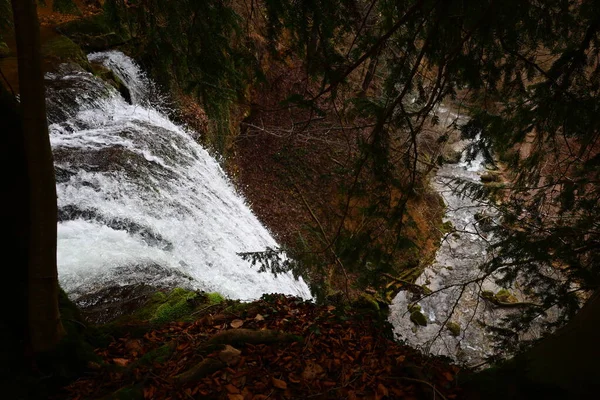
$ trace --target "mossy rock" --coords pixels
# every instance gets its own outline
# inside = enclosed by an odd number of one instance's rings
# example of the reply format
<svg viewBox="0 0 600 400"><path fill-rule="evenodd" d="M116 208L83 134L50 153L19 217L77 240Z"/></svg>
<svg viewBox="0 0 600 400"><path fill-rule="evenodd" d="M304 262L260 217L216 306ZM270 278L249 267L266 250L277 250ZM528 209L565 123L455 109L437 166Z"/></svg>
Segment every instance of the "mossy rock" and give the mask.
<svg viewBox="0 0 600 400"><path fill-rule="evenodd" d="M410 319L415 325L422 326L427 326L428 321L427 320L427 319L423 313L419 311L415 311L410 314Z"/></svg>
<svg viewBox="0 0 600 400"><path fill-rule="evenodd" d="M0 42L0 58L2 58L10 56L10 50L7 44L1 41Z"/></svg>
<svg viewBox="0 0 600 400"><path fill-rule="evenodd" d="M455 228L452 222L450 221L446 221L441 225L440 229L443 234L446 234L451 232L455 230Z"/></svg>
<svg viewBox="0 0 600 400"><path fill-rule="evenodd" d="M451 335L456 337L460 335L461 331L461 328L459 324L455 322L453 322L449 321L451 322L446 323L446 327L450 333Z"/></svg>
<svg viewBox="0 0 600 400"><path fill-rule="evenodd" d="M104 14L97 14L86 18L82 18L59 25L57 30L70 38L88 51L101 51L121 45L131 40L131 36L127 30L120 32L116 32L107 22Z"/></svg>
<svg viewBox="0 0 600 400"><path fill-rule="evenodd" d="M357 308L365 309L369 309L375 311L380 311L380 307L378 301L372 296L368 294L364 293L359 296L359 298L355 300L353 306Z"/></svg>
<svg viewBox="0 0 600 400"><path fill-rule="evenodd" d="M503 303L518 303L519 301L511 292L506 289L502 289L495 294L495 299L500 302Z"/></svg>
<svg viewBox="0 0 600 400"><path fill-rule="evenodd" d="M43 43L41 49L43 58L45 63L49 63L52 65L47 69L51 70L53 66L62 63L72 62L79 65L86 70L91 72L92 70L90 63L80 47L66 36L58 35L57 36L50 38Z"/></svg>
<svg viewBox="0 0 600 400"><path fill-rule="evenodd" d="M419 304L415 303L411 304L410 303L407 307L408 311L412 313L416 311L419 312L423 309L422 308Z"/></svg>
<svg viewBox="0 0 600 400"><path fill-rule="evenodd" d="M55 11L64 14L81 15L81 12L73 0L54 0L53 5L53 11Z"/></svg>
<svg viewBox="0 0 600 400"><path fill-rule="evenodd" d="M156 292L145 305L135 312L134 317L144 321L148 321L152 324L160 324L177 320L182 320L189 317L198 304L206 303L200 293L179 288L175 288L168 293Z"/></svg>

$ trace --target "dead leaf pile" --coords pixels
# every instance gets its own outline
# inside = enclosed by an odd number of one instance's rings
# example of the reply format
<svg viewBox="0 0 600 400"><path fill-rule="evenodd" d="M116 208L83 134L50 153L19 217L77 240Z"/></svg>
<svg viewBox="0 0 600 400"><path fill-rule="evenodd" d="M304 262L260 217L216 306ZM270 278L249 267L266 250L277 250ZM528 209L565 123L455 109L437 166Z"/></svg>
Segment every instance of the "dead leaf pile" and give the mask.
<svg viewBox="0 0 600 400"><path fill-rule="evenodd" d="M106 365L90 370L90 375L73 383L66 388L65 397L75 399L98 399L124 389L137 389L143 399L211 399L248 400L283 399L382 399L459 398L460 391L455 382L459 368L441 360L427 357L388 338L375 314L361 310L339 310L332 306L319 306L294 298L277 295L273 295L256 302L239 315L227 311L226 306L213 311L213 315L198 315L197 321L170 323L136 338L130 333L113 341L107 348L96 349ZM236 329L281 331L298 337L298 341L285 340L267 344L235 343L206 351L208 339L223 331ZM196 366L206 364L207 359L214 368L208 375L188 381L175 378Z"/></svg>

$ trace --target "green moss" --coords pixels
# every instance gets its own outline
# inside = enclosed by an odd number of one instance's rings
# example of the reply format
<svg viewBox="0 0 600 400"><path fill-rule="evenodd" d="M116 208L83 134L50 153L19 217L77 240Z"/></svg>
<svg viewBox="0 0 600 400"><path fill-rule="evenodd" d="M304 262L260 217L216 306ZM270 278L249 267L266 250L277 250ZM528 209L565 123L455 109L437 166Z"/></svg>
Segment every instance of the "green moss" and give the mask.
<svg viewBox="0 0 600 400"><path fill-rule="evenodd" d="M519 301L518 300L511 292L506 289L502 289L496 293L495 297L497 301L504 303L516 303Z"/></svg>
<svg viewBox="0 0 600 400"><path fill-rule="evenodd" d="M199 297L197 293L188 291L180 288L176 288L171 291L167 297L166 301L158 306L150 319L150 322L159 324L180 319L193 311L194 307L193 300Z"/></svg>
<svg viewBox="0 0 600 400"><path fill-rule="evenodd" d="M447 221L442 224L440 229L443 234L446 234L451 232L455 230L455 228L452 222L451 221Z"/></svg>
<svg viewBox="0 0 600 400"><path fill-rule="evenodd" d="M353 306L359 308L363 308L370 309L374 311L380 311L380 308L378 303L376 299L372 296L368 294L364 293L359 296L359 298L355 300Z"/></svg>
<svg viewBox="0 0 600 400"><path fill-rule="evenodd" d="M209 293L205 296L207 296L208 303L213 304L217 304L222 302L226 300L225 299L221 294L216 292L211 292L213 293Z"/></svg>
<svg viewBox="0 0 600 400"><path fill-rule="evenodd" d="M407 308L408 308L408 311L412 313L416 311L419 311L419 313L422 309L420 305L416 303L412 304L409 304Z"/></svg>
<svg viewBox="0 0 600 400"><path fill-rule="evenodd" d="M446 327L452 336L459 336L461 331L461 328L459 324L455 322L451 322L446 323Z"/></svg>
<svg viewBox="0 0 600 400"><path fill-rule="evenodd" d="M87 58L80 47L71 40L65 36L58 35L45 41L42 45L42 55L45 62L50 63L54 65L60 63L71 62L79 65L88 71L92 71L92 69Z"/></svg>
<svg viewBox="0 0 600 400"><path fill-rule="evenodd" d="M415 311L410 314L410 319L415 325L422 326L427 326L427 319L424 314L419 311Z"/></svg>

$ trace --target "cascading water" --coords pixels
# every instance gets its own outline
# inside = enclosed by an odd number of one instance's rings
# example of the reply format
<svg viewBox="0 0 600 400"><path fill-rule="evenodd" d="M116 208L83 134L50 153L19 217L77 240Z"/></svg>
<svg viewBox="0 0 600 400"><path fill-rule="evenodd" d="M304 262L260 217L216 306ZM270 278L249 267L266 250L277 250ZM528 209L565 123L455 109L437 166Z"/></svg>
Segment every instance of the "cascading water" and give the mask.
<svg viewBox="0 0 600 400"><path fill-rule="evenodd" d="M116 74L130 90L131 105L113 88L93 75L71 65L64 64L58 73L46 75L47 98L51 140L55 159L59 212L58 237L58 270L60 283L73 299L108 286L143 283L165 287L183 285L206 291L217 291L230 298L255 299L266 293L276 292L310 298L310 292L302 279L296 280L289 274L274 275L262 273L238 256L239 252L261 251L278 245L237 193L216 161L194 140L189 132L174 123L162 112L151 83L130 58L119 52L112 51L89 55L90 62L102 63Z"/></svg>
<svg viewBox="0 0 600 400"><path fill-rule="evenodd" d="M493 336L485 329L485 325L497 325L502 317L507 316L508 310L491 306L480 295L485 291L495 292L502 288L496 286L492 276L473 283L486 274L478 268L487 260L489 244L493 238L485 232L485 225L476 219L478 215L494 215L487 204L460 195L453 191L449 182L454 178L480 183L481 176L485 169L484 161L481 155L468 163L464 153L459 164L446 164L439 169L433 182L433 187L442 197L447 207L445 220L450 222L456 231L446 235L436 254L436 258L433 264L425 269L415 283L429 287L433 294L422 299L406 291L402 291L394 298L391 306L389 319L398 338L429 353L448 356L456 360L472 365L479 363L486 357L493 353ZM426 326L417 326L409 320L410 314L409 309L416 300L428 322ZM458 336L446 327L449 321L461 329ZM463 151L468 144L466 140L454 144L456 151ZM453 114L452 119L460 117Z"/></svg>

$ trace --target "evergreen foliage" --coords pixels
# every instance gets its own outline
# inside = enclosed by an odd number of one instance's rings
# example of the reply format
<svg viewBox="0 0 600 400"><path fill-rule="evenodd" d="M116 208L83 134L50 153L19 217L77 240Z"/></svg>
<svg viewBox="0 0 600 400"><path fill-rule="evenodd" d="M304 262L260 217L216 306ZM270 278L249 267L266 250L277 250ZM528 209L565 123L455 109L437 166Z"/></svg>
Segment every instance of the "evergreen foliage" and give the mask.
<svg viewBox="0 0 600 400"><path fill-rule="evenodd" d="M518 320L507 321L500 330L506 339L501 345L515 344L521 332L541 314L552 311L548 329L564 324L600 284L599 249L599 156L600 26L600 3L589 0L577 1L555 0L544 2L512 0L507 2L411 0L407 1L385 1L265 2L274 43L290 31L296 51L306 54L307 71L322 79L322 92L307 94L313 100L331 92L334 96L340 85L355 85L357 71L378 58L377 74L385 80L380 89L363 91L354 102L357 111L378 121L365 140L357 164L357 176L368 170L370 186L356 186L351 190L370 192L364 207L367 219L383 218L383 225L397 229L406 224L406 204L423 179L418 167L420 137L424 122L435 116L435 107L444 99L454 99L459 91L470 94L472 121L463 128L463 137L477 139L467 155L472 160L480 151L492 166L495 154L516 174L509 193L503 185L487 186L454 181L457 191L478 198L502 197L505 201L499 208L502 223L495 226L494 258L481 268L487 273L498 277L500 285L518 281L542 307L526 309ZM392 252L379 241L376 229L361 236L342 236L334 244L339 257L365 267L375 265L371 276L378 274ZM365 243L378 243L380 252L372 248L365 254ZM409 245L400 233L394 246Z"/></svg>

